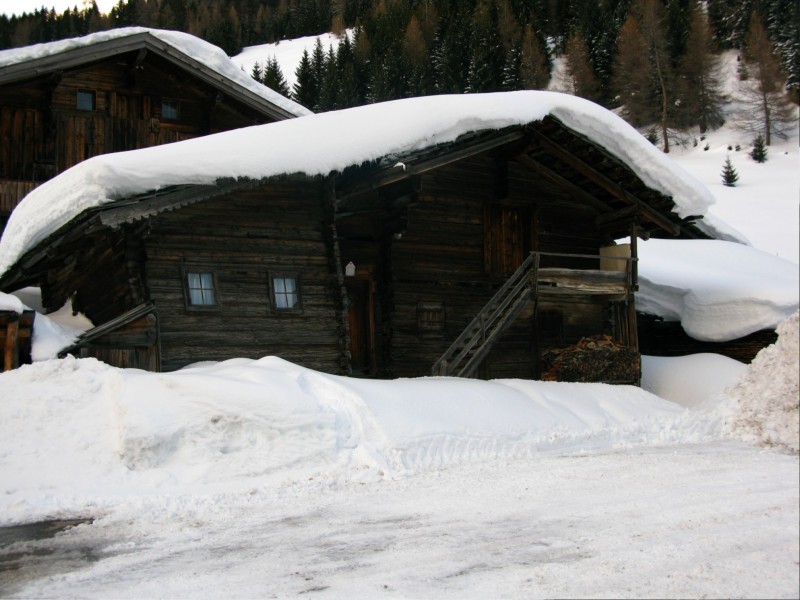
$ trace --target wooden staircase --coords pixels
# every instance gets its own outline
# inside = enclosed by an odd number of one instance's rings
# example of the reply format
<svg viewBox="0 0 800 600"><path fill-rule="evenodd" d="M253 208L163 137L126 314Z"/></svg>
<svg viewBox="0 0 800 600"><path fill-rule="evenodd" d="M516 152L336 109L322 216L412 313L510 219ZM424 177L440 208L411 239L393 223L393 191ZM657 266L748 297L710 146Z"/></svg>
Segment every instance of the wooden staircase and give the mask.
<svg viewBox="0 0 800 600"><path fill-rule="evenodd" d="M556 268L540 268L540 256L552 256L599 259L598 256L555 254L532 252L482 309L432 367L432 376L472 377L497 340L522 312L529 302L534 302L534 316L539 297L600 295L612 300L625 300L632 292L632 266L635 259L619 258L626 261L626 269L622 271L583 270Z"/></svg>

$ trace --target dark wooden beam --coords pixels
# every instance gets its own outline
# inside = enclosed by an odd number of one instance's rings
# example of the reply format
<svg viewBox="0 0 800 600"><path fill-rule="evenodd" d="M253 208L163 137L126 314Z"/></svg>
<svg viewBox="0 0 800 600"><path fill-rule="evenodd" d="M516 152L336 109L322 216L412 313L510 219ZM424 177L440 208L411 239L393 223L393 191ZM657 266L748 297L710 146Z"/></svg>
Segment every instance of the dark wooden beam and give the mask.
<svg viewBox="0 0 800 600"><path fill-rule="evenodd" d="M592 181L597 185L627 204L636 206L644 218L652 222L674 236L680 235L681 230L680 226L674 223L661 213L648 205L629 191L610 179L545 135L534 128L531 128L534 140L545 150Z"/></svg>
<svg viewBox="0 0 800 600"><path fill-rule="evenodd" d="M516 161L533 172L569 193L574 197L601 213L608 213L611 209L608 205L590 194L578 186L529 156L525 154L521 154L516 157Z"/></svg>
<svg viewBox="0 0 800 600"><path fill-rule="evenodd" d="M415 163L411 162L407 164L400 162L393 166L382 170L374 176L350 189L341 191L338 200L342 201L352 196L406 179L449 164L475 156L523 139L527 135L519 129L508 133L492 137L482 141L456 148L450 151L444 150L433 158L423 159Z"/></svg>

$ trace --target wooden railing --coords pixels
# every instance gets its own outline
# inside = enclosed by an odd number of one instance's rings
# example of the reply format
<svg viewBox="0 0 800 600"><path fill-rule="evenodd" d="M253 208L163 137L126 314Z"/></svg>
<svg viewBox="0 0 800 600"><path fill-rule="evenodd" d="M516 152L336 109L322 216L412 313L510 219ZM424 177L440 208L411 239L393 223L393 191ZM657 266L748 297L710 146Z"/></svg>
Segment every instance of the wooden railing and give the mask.
<svg viewBox="0 0 800 600"><path fill-rule="evenodd" d="M9 214L29 192L39 186L41 182L6 180L0 180L0 214Z"/></svg>
<svg viewBox="0 0 800 600"><path fill-rule="evenodd" d="M590 259L599 261L599 256L589 255L531 252L527 258L480 311L432 367L432 376L472 377L499 337L514 321L530 301L538 302L538 297L568 294L599 295L614 297L627 297L633 290L632 266L637 259L628 257L607 257L611 260L626 260L625 271L601 271L597 269L583 270L539 267L543 256L573 259Z"/></svg>

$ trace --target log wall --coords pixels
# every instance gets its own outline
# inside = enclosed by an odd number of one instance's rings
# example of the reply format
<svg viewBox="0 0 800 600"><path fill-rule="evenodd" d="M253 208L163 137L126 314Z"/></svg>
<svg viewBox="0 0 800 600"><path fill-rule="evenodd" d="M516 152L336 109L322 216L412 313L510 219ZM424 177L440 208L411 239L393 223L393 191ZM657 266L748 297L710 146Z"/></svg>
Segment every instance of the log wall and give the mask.
<svg viewBox="0 0 800 600"><path fill-rule="evenodd" d="M326 216L322 185L317 181L279 183L196 204L152 218L152 231L146 239L146 278L149 294L159 313L162 370L170 371L198 361L229 359L233 357L260 358L271 354L317 370L341 373L342 346L341 329L337 314L338 299L325 230ZM187 307L182 270L212 271L216 275L218 307L210 310L198 310ZM274 310L269 279L272 273L295 275L299 278L302 311L281 313Z"/></svg>

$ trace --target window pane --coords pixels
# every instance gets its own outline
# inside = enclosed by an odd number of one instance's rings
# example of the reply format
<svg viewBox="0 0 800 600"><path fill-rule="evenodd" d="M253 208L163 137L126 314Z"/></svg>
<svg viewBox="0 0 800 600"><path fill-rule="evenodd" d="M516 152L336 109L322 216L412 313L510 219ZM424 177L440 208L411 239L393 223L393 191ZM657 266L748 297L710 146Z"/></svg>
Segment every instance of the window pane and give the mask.
<svg viewBox="0 0 800 600"><path fill-rule="evenodd" d="M212 306L216 305L216 296L214 288L214 284L213 273L207 272L202 273L196 272L186 272L189 304L196 306Z"/></svg>
<svg viewBox="0 0 800 600"><path fill-rule="evenodd" d="M276 294L282 294L286 292L285 279L283 278L274 278L274 285Z"/></svg>
<svg viewBox="0 0 800 600"><path fill-rule="evenodd" d="M287 293L294 293L296 290L296 280L293 278L285 278L284 280L285 284L285 288Z"/></svg>
<svg viewBox="0 0 800 600"><path fill-rule="evenodd" d="M178 110L177 103L172 101L162 101L162 118L167 119L176 120L178 117Z"/></svg>
<svg viewBox="0 0 800 600"><path fill-rule="evenodd" d="M190 303L193 305L204 305L203 299L203 295L202 290L198 289L189 289L190 299Z"/></svg>
<svg viewBox="0 0 800 600"><path fill-rule="evenodd" d="M77 109L91 111L95 109L95 93L90 91L78 91L77 96Z"/></svg>
<svg viewBox="0 0 800 600"><path fill-rule="evenodd" d="M287 302L288 308L296 308L298 304L298 296L295 292L287 294Z"/></svg>
<svg viewBox="0 0 800 600"><path fill-rule="evenodd" d="M284 309L289 308L287 304L286 296L282 293L276 293L275 300L276 308L280 309Z"/></svg>

